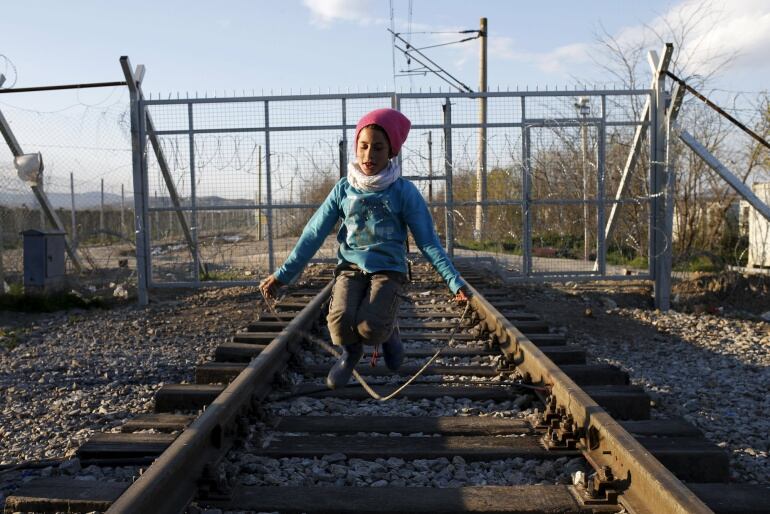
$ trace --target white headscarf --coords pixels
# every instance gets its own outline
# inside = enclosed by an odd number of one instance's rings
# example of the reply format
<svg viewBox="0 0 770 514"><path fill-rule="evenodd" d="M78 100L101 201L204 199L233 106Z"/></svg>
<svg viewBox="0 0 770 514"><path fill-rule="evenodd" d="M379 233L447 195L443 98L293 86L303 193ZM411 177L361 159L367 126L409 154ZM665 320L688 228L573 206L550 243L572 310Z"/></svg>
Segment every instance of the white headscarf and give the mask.
<svg viewBox="0 0 770 514"><path fill-rule="evenodd" d="M399 165L390 159L387 167L375 175L367 175L363 173L357 163L348 163L348 182L356 189L366 192L377 192L385 190L397 180L401 175L401 171Z"/></svg>

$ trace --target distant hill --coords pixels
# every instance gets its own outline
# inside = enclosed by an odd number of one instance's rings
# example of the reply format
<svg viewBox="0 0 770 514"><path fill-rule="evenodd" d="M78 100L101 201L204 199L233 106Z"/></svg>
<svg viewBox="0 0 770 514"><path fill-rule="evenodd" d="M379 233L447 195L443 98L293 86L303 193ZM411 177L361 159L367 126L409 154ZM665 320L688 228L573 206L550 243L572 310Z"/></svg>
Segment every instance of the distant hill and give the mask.
<svg viewBox="0 0 770 514"><path fill-rule="evenodd" d="M31 191L28 193L6 193L0 192L0 205L15 208L26 206L32 209L37 208L37 201ZM101 194L98 190L93 192L79 193L75 193L75 205L76 209L90 209L99 208ZM71 197L69 193L45 192L50 202L55 209L63 208L66 209L71 209ZM105 206L116 207L120 207L121 201L120 195L105 193L104 198ZM127 207L133 205L133 198L127 195L125 200Z"/></svg>
<svg viewBox="0 0 770 514"><path fill-rule="evenodd" d="M199 207L249 205L253 205L254 199L227 199L216 196L198 196L195 204ZM149 204L153 207L169 207L172 205L169 197L159 198L152 197ZM181 199L182 206L189 206L189 198L186 197Z"/></svg>
<svg viewBox="0 0 770 514"><path fill-rule="evenodd" d="M26 206L31 209L36 208L37 203L33 193L5 193L0 190L0 206L15 208ZM241 199L227 199L215 196L204 196L197 199L198 207L244 205L253 204L253 200ZM75 205L77 210L86 209L98 209L100 205L100 192L96 191L75 194ZM45 192L50 202L55 209L70 209L71 205L70 193ZM104 198L105 206L112 208L119 208L121 203L120 195L105 192ZM167 207L172 205L169 198L157 198L152 197L149 204L153 207ZM133 194L127 193L125 199L126 208L133 208ZM182 205L189 206L189 199L183 197Z"/></svg>

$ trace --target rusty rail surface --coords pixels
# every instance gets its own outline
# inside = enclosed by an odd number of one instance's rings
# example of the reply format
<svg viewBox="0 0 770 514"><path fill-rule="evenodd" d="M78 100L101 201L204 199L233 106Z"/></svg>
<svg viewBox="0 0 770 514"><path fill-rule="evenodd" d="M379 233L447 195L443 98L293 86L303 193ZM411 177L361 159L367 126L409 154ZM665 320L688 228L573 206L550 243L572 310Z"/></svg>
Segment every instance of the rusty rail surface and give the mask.
<svg viewBox="0 0 770 514"><path fill-rule="evenodd" d="M307 330L318 318L322 305L331 294L331 281L289 324L247 367L206 409L163 453L108 509L106 513L139 514L176 514L183 511L201 486L201 477L208 478L213 472L212 466L229 450L237 433L239 420L259 401L269 393L274 374L282 370L289 359L291 349L301 341L301 333Z"/></svg>
<svg viewBox="0 0 770 514"><path fill-rule="evenodd" d="M563 417L572 416L573 431L579 440L578 447L592 466L598 470L604 470L603 475L618 494L619 503L635 514L704 514L714 512L707 506L571 379L536 346L471 286L473 294L471 302L481 321L482 328L487 329L497 340L503 353L533 384L547 386L550 391L551 401L556 403L551 410L561 412Z"/></svg>

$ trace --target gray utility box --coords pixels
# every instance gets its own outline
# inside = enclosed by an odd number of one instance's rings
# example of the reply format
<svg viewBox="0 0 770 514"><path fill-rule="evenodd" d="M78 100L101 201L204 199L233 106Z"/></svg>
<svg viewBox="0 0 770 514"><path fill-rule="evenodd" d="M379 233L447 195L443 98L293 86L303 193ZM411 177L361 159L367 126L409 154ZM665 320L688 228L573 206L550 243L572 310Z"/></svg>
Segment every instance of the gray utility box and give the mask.
<svg viewBox="0 0 770 514"><path fill-rule="evenodd" d="M26 292L46 292L59 290L65 286L65 233L56 231L46 232L33 229L22 232L23 242L24 286Z"/></svg>

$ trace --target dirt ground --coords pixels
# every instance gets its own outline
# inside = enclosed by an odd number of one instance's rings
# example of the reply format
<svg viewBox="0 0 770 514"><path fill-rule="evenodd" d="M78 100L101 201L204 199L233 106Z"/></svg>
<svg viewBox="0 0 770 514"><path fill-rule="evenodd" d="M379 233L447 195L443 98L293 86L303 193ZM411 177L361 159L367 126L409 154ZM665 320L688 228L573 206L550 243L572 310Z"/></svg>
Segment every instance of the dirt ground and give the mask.
<svg viewBox="0 0 770 514"><path fill-rule="evenodd" d="M686 278L674 279L671 296L671 307L674 311L689 313L707 313L747 319L760 319L762 315L770 311L770 275L747 275L735 272L723 272L721 273L695 273ZM544 285L544 289L564 292L574 296L580 296L586 304L608 308L606 299L610 299L619 308L629 308L654 309L653 286L650 281L626 281L622 282L601 281ZM538 289L538 285L528 289Z"/></svg>
<svg viewBox="0 0 770 514"><path fill-rule="evenodd" d="M746 275L735 272L724 272L719 274L711 273L694 274L690 279L675 282L672 293L672 302L676 310L684 312L710 312L715 313L724 312L738 316L743 315L749 317L762 315L770 310L770 275Z"/></svg>

